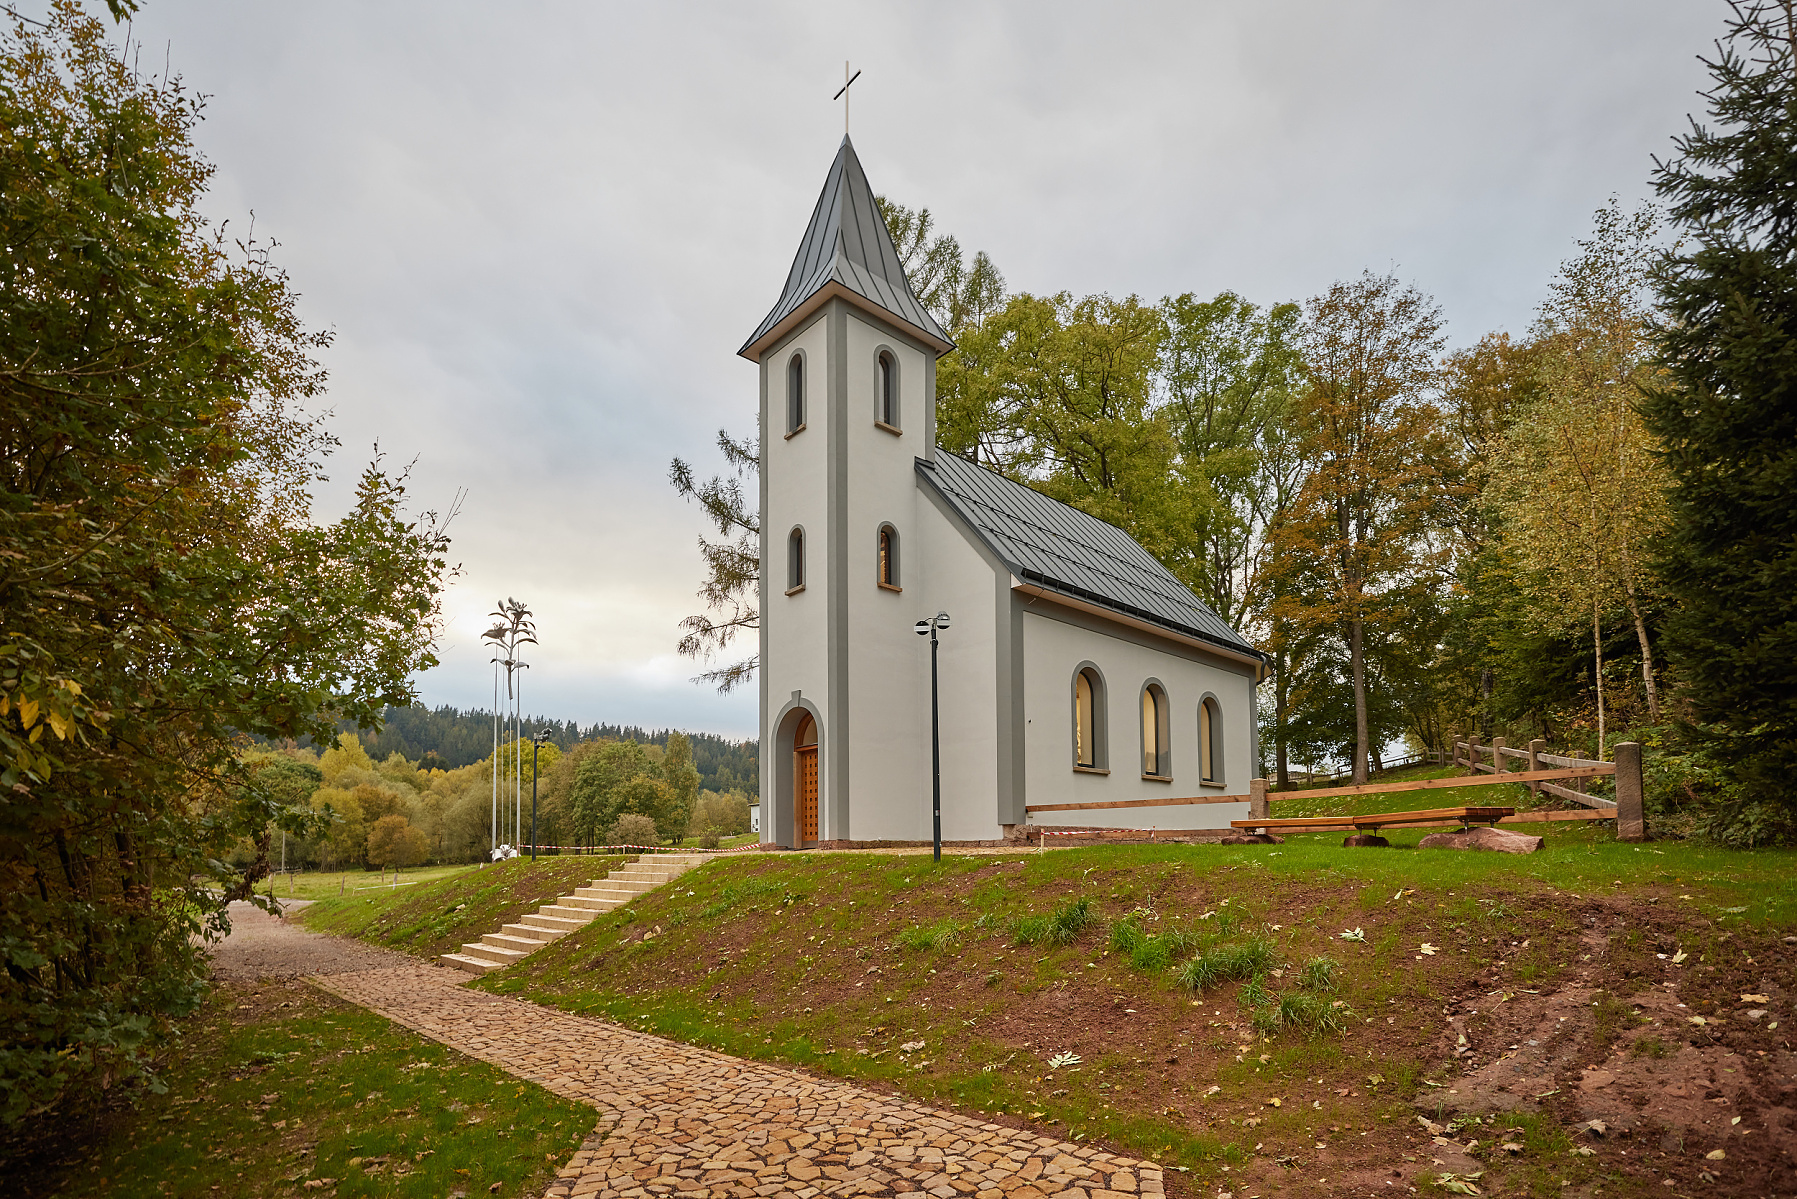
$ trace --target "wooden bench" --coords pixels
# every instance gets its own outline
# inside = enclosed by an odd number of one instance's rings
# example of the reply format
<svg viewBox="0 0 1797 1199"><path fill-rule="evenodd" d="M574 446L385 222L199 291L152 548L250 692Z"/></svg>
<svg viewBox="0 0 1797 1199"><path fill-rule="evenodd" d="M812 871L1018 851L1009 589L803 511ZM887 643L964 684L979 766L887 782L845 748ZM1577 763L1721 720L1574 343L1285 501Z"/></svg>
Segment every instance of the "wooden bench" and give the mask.
<svg viewBox="0 0 1797 1199"><path fill-rule="evenodd" d="M1494 825L1505 818L1515 816L1515 808L1505 806L1460 806L1424 810L1339 816L1278 818L1253 818L1230 821L1232 827L1246 831L1269 832L1358 832L1392 828Z"/></svg>

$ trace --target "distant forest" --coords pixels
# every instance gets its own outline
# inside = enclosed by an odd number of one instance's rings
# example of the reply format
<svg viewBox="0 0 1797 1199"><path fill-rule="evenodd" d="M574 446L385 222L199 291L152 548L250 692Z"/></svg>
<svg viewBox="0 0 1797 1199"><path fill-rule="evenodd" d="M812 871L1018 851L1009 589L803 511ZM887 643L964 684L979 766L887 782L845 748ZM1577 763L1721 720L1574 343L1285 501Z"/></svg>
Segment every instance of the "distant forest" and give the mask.
<svg viewBox="0 0 1797 1199"><path fill-rule="evenodd" d="M369 755L377 762L396 751L420 765L452 769L482 761L492 753L492 714L490 710L463 711L449 705L431 709L416 705L405 708L387 707L381 732L363 730L360 735ZM733 741L712 734L689 733L694 760L701 777L701 787L714 791L740 790L752 796L759 794L758 741ZM523 720L524 736L547 728L551 740L565 751L584 739L609 738L666 746L670 730L649 731L639 727L599 724L582 728L578 723L531 715ZM356 731L353 722L342 722L339 731Z"/></svg>

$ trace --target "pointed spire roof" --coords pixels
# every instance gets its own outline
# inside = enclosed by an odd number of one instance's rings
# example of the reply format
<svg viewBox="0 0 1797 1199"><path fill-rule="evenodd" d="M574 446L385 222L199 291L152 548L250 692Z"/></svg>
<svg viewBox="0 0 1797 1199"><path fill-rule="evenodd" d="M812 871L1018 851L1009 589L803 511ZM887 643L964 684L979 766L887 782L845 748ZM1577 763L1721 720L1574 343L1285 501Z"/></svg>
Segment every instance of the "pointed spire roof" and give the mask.
<svg viewBox="0 0 1797 1199"><path fill-rule="evenodd" d="M913 293L850 139L845 134L779 299L738 353L756 361L765 345L788 331L827 298L835 294L875 310L904 327L940 353L953 348L953 343Z"/></svg>

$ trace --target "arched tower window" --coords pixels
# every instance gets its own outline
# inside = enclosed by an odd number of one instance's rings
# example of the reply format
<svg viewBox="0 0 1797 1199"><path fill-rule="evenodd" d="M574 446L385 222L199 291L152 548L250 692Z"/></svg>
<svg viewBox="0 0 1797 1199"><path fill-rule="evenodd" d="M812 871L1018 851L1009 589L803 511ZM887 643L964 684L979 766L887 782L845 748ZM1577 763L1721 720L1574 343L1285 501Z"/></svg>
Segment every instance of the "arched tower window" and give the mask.
<svg viewBox="0 0 1797 1199"><path fill-rule="evenodd" d="M1144 685L1141 695L1141 722L1142 774L1164 779L1171 775L1171 762L1167 696L1159 681L1151 680Z"/></svg>
<svg viewBox="0 0 1797 1199"><path fill-rule="evenodd" d="M788 433L795 433L805 426L806 421L805 402L805 373L803 356L795 353L790 360L787 373L788 409Z"/></svg>
<svg viewBox="0 0 1797 1199"><path fill-rule="evenodd" d="M1222 729L1219 704L1213 696L1206 696L1201 702L1199 710L1199 736L1201 779L1202 783L1222 785L1223 769L1221 748L1222 738Z"/></svg>
<svg viewBox="0 0 1797 1199"><path fill-rule="evenodd" d="M898 590L900 561L899 552L899 536L895 528L888 523L879 528L877 551L878 556L877 579L881 587Z"/></svg>
<svg viewBox="0 0 1797 1199"><path fill-rule="evenodd" d="M878 422L892 428L898 428L900 416L896 365L890 353L881 352L878 357Z"/></svg>
<svg viewBox="0 0 1797 1199"><path fill-rule="evenodd" d="M789 536L788 577L787 590L789 594L803 587L805 583L805 540L802 528L794 527Z"/></svg>
<svg viewBox="0 0 1797 1199"><path fill-rule="evenodd" d="M1106 741L1105 695L1103 679L1096 667L1085 663L1075 672L1073 693L1073 722L1074 768L1103 771L1108 765L1105 749Z"/></svg>

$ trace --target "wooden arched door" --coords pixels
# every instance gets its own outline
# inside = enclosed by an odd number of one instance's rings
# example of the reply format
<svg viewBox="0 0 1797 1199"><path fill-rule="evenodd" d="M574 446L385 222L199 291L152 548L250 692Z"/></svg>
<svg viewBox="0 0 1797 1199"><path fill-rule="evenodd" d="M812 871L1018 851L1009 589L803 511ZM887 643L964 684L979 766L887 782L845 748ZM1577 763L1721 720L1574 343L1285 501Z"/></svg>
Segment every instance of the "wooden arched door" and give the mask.
<svg viewBox="0 0 1797 1199"><path fill-rule="evenodd" d="M801 845L815 843L819 836L819 783L818 742L815 721L807 714L802 717L794 735L794 761L793 765L795 832L795 840Z"/></svg>

